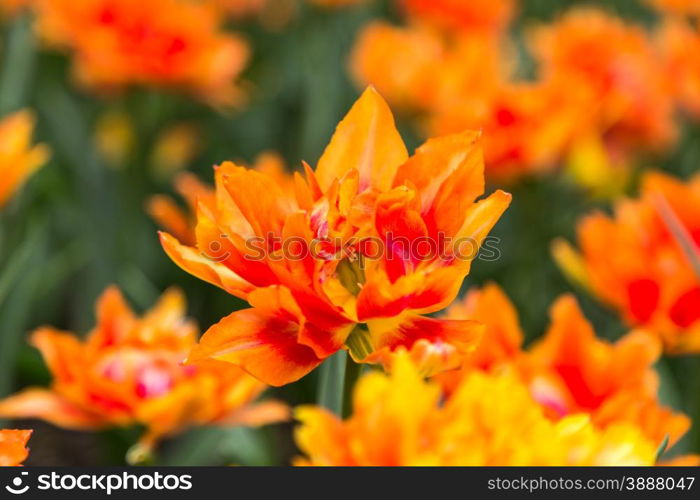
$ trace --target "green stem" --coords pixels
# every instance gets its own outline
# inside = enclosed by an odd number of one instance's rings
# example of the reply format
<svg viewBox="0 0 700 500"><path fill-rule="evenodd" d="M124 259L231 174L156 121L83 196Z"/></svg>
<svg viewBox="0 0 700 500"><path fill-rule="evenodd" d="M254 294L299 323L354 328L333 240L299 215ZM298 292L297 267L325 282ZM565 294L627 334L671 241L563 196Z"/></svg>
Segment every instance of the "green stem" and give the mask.
<svg viewBox="0 0 700 500"><path fill-rule="evenodd" d="M346 366L346 361L348 357L347 352L340 351L335 354L324 361L319 370L320 374L317 398L318 404L333 412L337 415L341 415L343 403L343 389Z"/></svg>
<svg viewBox="0 0 700 500"><path fill-rule="evenodd" d="M343 391L342 416L345 418L349 417L352 412L352 402L354 389L361 373L362 365L354 361L351 356L347 355L347 360L346 364Z"/></svg>

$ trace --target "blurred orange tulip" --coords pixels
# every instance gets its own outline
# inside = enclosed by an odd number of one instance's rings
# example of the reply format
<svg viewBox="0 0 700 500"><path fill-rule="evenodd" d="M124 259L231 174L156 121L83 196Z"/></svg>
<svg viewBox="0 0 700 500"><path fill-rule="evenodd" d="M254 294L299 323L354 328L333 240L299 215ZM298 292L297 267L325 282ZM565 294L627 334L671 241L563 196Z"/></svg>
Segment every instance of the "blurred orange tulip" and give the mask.
<svg viewBox="0 0 700 500"><path fill-rule="evenodd" d="M613 344L597 338L590 323L586 320L573 297L565 295L555 302L551 311L551 324L544 337L535 344L525 356L521 368L535 398L555 416L579 413L589 414L593 423L602 428L622 422L636 426L658 447L667 435L672 445L690 428L690 419L660 405L658 400L659 378L653 367L661 355L661 344L651 333L643 331L630 332Z"/></svg>
<svg viewBox="0 0 700 500"><path fill-rule="evenodd" d="M647 0L650 4L664 13L680 15L687 15L700 16L700 0Z"/></svg>
<svg viewBox="0 0 700 500"><path fill-rule="evenodd" d="M592 423L601 428L623 423L637 428L658 447L667 435L672 445L690 428L690 420L685 416L660 405L658 398L659 380L653 366L662 353L659 341L649 332L637 331L629 333L613 344L597 338L590 323L586 320L573 297L564 295L553 304L551 311L551 324L544 337L528 350L522 350L523 335L520 329L516 312L507 296L495 285L491 284L480 290L471 291L463 303L452 306L446 317L458 319L471 319L485 323L486 329L483 339L472 356L467 358L461 371L438 374L436 378L450 393L475 370L498 374L507 369L516 372L527 384L533 397L546 409L545 414L556 420L568 415L583 413L589 415Z"/></svg>
<svg viewBox="0 0 700 500"><path fill-rule="evenodd" d="M0 467L9 466L20 466L26 459L28 455L27 443L32 434L32 430L0 430Z"/></svg>
<svg viewBox="0 0 700 500"><path fill-rule="evenodd" d="M395 127L390 109L372 87L365 92L338 127L315 172L306 166L306 178L296 173L294 193L286 192L272 176L224 163L216 169L216 207L198 204L195 247L185 246L167 233L160 238L169 256L185 270L248 301L253 308L235 312L208 330L189 360L216 359L236 364L268 384L281 385L299 379L341 348L348 348L355 359L362 362L382 349L391 351L423 339L435 344L450 344L460 351L472 349L482 328L471 321L444 321L422 316L445 308L454 299L483 239L510 203L510 194L499 191L480 201L474 201L484 193L483 163L478 132L467 132L428 141L410 158Z"/></svg>
<svg viewBox="0 0 700 500"><path fill-rule="evenodd" d="M301 424L296 431L296 443L306 456L297 460L296 465L334 466L493 466L654 465L656 447L633 426L619 423L601 431L593 426L585 415L571 415L554 423L545 416L542 408L530 395L527 388L517 377L507 374L498 375L474 372L466 376L455 391L445 399L438 385L425 381L406 356L399 356L390 375L373 372L362 377L355 389L352 415L344 421L323 408L308 406L297 408L295 412Z"/></svg>
<svg viewBox="0 0 700 500"><path fill-rule="evenodd" d="M29 111L23 110L7 116L0 121L0 209L6 204L11 196L15 193L30 176L48 160L49 154L48 148L43 145L32 146L31 142L35 121L34 117Z"/></svg>
<svg viewBox="0 0 700 500"><path fill-rule="evenodd" d="M577 85L583 86L591 95L585 114L581 115L577 130L584 139L591 133L603 138L612 155L631 154L640 150L660 150L670 145L676 134L673 112L674 106L670 83L663 71L663 67L650 38L641 27L626 24L620 19L607 14L603 10L582 8L569 11L554 23L538 27L531 32L531 45L541 71L541 79L571 90Z"/></svg>
<svg viewBox="0 0 700 500"><path fill-rule="evenodd" d="M588 288L605 302L615 308L628 324L642 326L659 335L667 351L671 353L700 352L700 222L700 175L684 183L665 174L652 172L643 177L640 197L635 200L622 200L616 206L614 218L597 212L587 216L579 223L577 231L581 254L575 258L586 270Z"/></svg>
<svg viewBox="0 0 700 500"><path fill-rule="evenodd" d="M212 362L195 367L184 367L181 362L195 343L196 326L183 317L185 305L183 295L174 289L165 293L157 305L142 318L136 318L116 288L109 288L100 298L97 308L98 324L83 343L74 335L47 327L37 330L32 336L32 344L40 350L53 377L52 389L31 388L0 402L0 418L39 418L68 429L93 429L141 424L148 429L140 442L142 449L148 450L160 439L196 425L259 425L287 418L287 407L274 401L253 404L253 400L265 389L264 385L233 366Z"/></svg>
<svg viewBox="0 0 700 500"><path fill-rule="evenodd" d="M484 146L489 178L501 182L511 182L526 175L551 171L559 164L566 150L578 131L581 115L587 104L587 94L580 87L542 82L529 83L500 84L490 93L464 94L453 99L451 104L435 110L429 120L429 131L440 134L467 128L481 127L484 132Z"/></svg>
<svg viewBox="0 0 700 500"><path fill-rule="evenodd" d="M515 4L514 0L491 0L487 2L476 0L397 0L411 18L449 28L457 28L470 31L484 30L488 31L503 30L513 15Z"/></svg>
<svg viewBox="0 0 700 500"><path fill-rule="evenodd" d="M664 23L658 33L657 38L664 64L664 69L668 74L676 96L683 108L693 115L695 119L700 119L700 58L696 56L700 50L700 29L680 20L667 19ZM700 3L698 3L698 11L700 14Z"/></svg>
<svg viewBox="0 0 700 500"><path fill-rule="evenodd" d="M115 91L132 84L160 86L186 90L215 105L232 105L240 100L240 92L233 83L245 66L248 55L247 45L241 38L223 31L221 12L210 4L189 0L83 0L35 0L39 34L51 44L70 50L74 57L74 68L78 80L89 88L104 92Z"/></svg>

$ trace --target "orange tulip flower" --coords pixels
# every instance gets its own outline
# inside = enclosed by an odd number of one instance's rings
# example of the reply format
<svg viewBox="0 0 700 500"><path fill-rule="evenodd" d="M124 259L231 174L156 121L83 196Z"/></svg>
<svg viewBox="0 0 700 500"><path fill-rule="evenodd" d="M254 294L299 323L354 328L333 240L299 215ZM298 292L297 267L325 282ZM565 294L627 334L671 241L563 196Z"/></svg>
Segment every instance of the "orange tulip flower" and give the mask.
<svg viewBox="0 0 700 500"><path fill-rule="evenodd" d="M189 360L217 359L235 364L269 384L280 385L299 379L340 349L347 348L359 362L378 351L413 345L419 339L471 350L481 329L471 321L442 321L421 315L444 309L454 299L482 241L510 203L510 194L499 191L477 202L484 190L483 166L478 133L470 132L429 140L410 159L386 104L372 87L365 92L338 127L315 172L306 166L306 178L296 173L295 193L286 193L271 176L226 163L216 169L216 207L198 204L195 247L183 245L167 233L160 238L169 256L185 270L248 301L253 308L235 312L207 331Z"/></svg>
<svg viewBox="0 0 700 500"><path fill-rule="evenodd" d="M668 435L672 445L690 428L690 420L684 415L675 413L659 404L657 395L659 388L658 376L653 367L661 355L661 345L651 333L643 331L632 331L613 344L596 337L593 328L583 315L573 297L565 296L555 302L551 311L552 323L546 335L529 350L521 367L530 385L533 397L554 414L589 413L593 423L602 428L621 422L636 426L658 447Z"/></svg>
<svg viewBox="0 0 700 500"><path fill-rule="evenodd" d="M650 38L641 28L627 24L599 9L573 9L554 23L537 28L532 32L531 43L534 54L539 63L543 80L553 80L555 84L571 89L577 84L585 87L593 95L586 114L581 116L579 127L582 137L592 133L603 137L612 154L624 154L636 149L662 149L672 143L676 132L673 117L674 106L670 86Z"/></svg>
<svg viewBox="0 0 700 500"><path fill-rule="evenodd" d="M683 15L700 16L700 1L696 0L646 0L656 8L665 13L677 15Z"/></svg>
<svg viewBox="0 0 700 500"><path fill-rule="evenodd" d="M130 84L166 87L186 90L215 105L232 105L240 99L240 93L233 82L245 66L248 52L247 44L239 38L221 29L222 19L218 10L210 4L188 0L85 0L78 2L71 0L37 0L36 7L39 33L51 44L67 48L73 53L75 72L79 81L90 88L102 91L118 90Z"/></svg>
<svg viewBox="0 0 700 500"><path fill-rule="evenodd" d="M445 50L441 37L434 30L396 27L383 22L373 22L364 27L359 34L351 59L351 71L360 84L365 85L372 84L395 106L408 110L426 110L431 108L438 99L439 87L445 79L434 77L445 55Z"/></svg>
<svg viewBox="0 0 700 500"><path fill-rule="evenodd" d="M700 51L700 30L683 21L668 19L664 23L658 33L657 38L666 72L669 76L675 94L682 107L696 118L700 118L700 58L694 55ZM700 3L698 3L698 11L700 14Z"/></svg>
<svg viewBox="0 0 700 500"><path fill-rule="evenodd" d="M32 146L31 141L35 121L33 116L29 111L23 110L7 116L0 121L0 209L4 206L10 198L32 174L48 160L49 154L48 148L42 145Z"/></svg>
<svg viewBox="0 0 700 500"><path fill-rule="evenodd" d="M116 288L109 288L101 297L97 306L98 324L83 343L73 334L47 327L37 330L32 336L32 343L42 354L53 377L51 389L31 388L0 402L0 418L39 418L68 429L93 429L140 424L148 429L140 444L147 449L164 437L173 435L190 426L205 425L256 425L286 419L287 407L273 401L256 404L251 403L266 388L263 384L233 366L212 362L195 367L184 367L181 362L196 342L196 326L183 317L185 305L183 295L175 289L166 292L155 307L140 319L136 317Z"/></svg>
<svg viewBox="0 0 700 500"><path fill-rule="evenodd" d="M511 182L525 175L550 171L557 166L577 132L583 110L588 102L588 93L575 85L571 87L547 82L500 84L489 94L483 92L475 94L465 93L453 99L451 103L434 110L428 122L430 131L439 135L464 128L481 127L484 131L484 146L489 178L502 182Z"/></svg>
<svg viewBox="0 0 700 500"><path fill-rule="evenodd" d="M586 273L586 286L603 301L617 310L628 324L647 328L660 336L667 351L673 353L700 352L700 202L700 176L696 176L686 183L661 173L648 173L643 179L639 200L622 200L616 205L614 218L598 212L587 216L579 224L577 231L581 254L572 253L569 262L563 262L565 271L570 267L583 268Z"/></svg>
<svg viewBox="0 0 700 500"><path fill-rule="evenodd" d="M491 33L479 33L465 32L448 36L443 32L421 25L410 25L406 27L397 27L381 22L375 22L368 25L361 31L351 58L351 71L360 84L373 85L395 105L407 111L430 115L439 109L447 109L470 96L473 100L470 104L480 110L498 88L508 69L502 53L502 41ZM448 132L459 132L469 127L455 128Z"/></svg>
<svg viewBox="0 0 700 500"><path fill-rule="evenodd" d="M513 0L494 0L487 2L483 2L476 0L399 0L400 5L411 18L449 28L456 28L469 31L482 30L491 31L504 29L511 18L515 7Z"/></svg>
<svg viewBox="0 0 700 500"><path fill-rule="evenodd" d="M425 381L406 356L399 356L390 375L373 372L362 377L355 389L352 416L344 421L321 407L306 406L295 409L301 423L295 434L297 444L306 457L297 460L297 465L330 466L525 466L600 465L653 465L655 458L655 446L632 425L617 424L603 430L594 427L585 415L572 415L555 422L546 417L541 406L532 398L522 381L510 374L499 375L474 372L466 376L454 393L445 398L437 384Z"/></svg>
<svg viewBox="0 0 700 500"><path fill-rule="evenodd" d="M32 434L32 430L0 430L0 467L7 466L20 466L26 459L28 455L27 443Z"/></svg>
<svg viewBox="0 0 700 500"><path fill-rule="evenodd" d="M506 295L493 283L480 290L472 290L463 302L454 304L448 311L447 317L454 319L469 319L483 322L486 326L484 337L474 353L464 361L462 371L441 373L435 377L448 392L453 392L462 379L474 371L484 371L497 374L507 370L515 371L527 383L534 398L546 409L545 414L556 420L568 415L583 413L588 414L593 424L601 428L620 423L636 426L647 438L658 446L666 436L674 443L689 429L690 422L688 418L660 405L657 395L659 381L653 366L661 354L659 341L650 333L641 331L631 332L613 344L596 337L592 327L584 317L573 297L565 295L556 301L551 310L551 324L545 336L527 351L522 348L523 336L515 309Z"/></svg>

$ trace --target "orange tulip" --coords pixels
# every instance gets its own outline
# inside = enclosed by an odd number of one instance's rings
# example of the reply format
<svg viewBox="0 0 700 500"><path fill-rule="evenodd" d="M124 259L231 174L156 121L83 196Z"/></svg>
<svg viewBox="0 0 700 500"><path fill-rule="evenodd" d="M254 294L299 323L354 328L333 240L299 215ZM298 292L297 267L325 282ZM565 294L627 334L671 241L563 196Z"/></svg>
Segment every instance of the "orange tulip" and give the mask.
<svg viewBox="0 0 700 500"><path fill-rule="evenodd" d="M679 15L683 15L700 16L700 1L696 0L646 0L656 8L665 13Z"/></svg>
<svg viewBox="0 0 700 500"><path fill-rule="evenodd" d="M331 466L503 466L622 465L653 465L655 458L655 446L632 425L616 424L604 430L595 428L585 415L571 415L554 423L545 416L542 408L530 395L527 388L517 377L508 374L498 375L474 372L465 377L455 392L445 398L437 384L425 382L406 356L399 356L391 375L373 372L362 377L355 389L352 415L344 421L323 408L308 406L297 408L295 413L301 423L295 434L297 444L306 457L297 460L296 465Z"/></svg>
<svg viewBox="0 0 700 500"><path fill-rule="evenodd" d="M578 128L583 138L592 133L603 137L612 154L628 154L637 149L659 150L671 144L676 134L673 118L674 107L670 86L650 38L641 28L627 24L600 9L573 9L552 24L539 27L532 32L531 44L542 74L541 78L570 89L578 85L585 87L592 97L585 114L581 115Z"/></svg>
<svg viewBox="0 0 700 500"><path fill-rule="evenodd" d="M395 27L382 22L375 22L366 26L361 32L351 57L351 71L360 84L373 85L394 104L408 111L430 114L439 109L447 109L470 96L472 100L470 104L480 110L498 88L507 70L502 53L501 40L491 33L477 33L467 32L448 36L444 33L421 25L410 25L406 27ZM455 128L448 132L459 132L470 127Z"/></svg>
<svg viewBox="0 0 700 500"><path fill-rule="evenodd" d="M683 21L668 19L664 23L659 31L657 37L664 64L664 69L669 76L674 92L682 107L693 115L696 119L700 118L700 58L694 55L700 51L700 30ZM698 3L698 11L700 14L700 3Z"/></svg>
<svg viewBox="0 0 700 500"><path fill-rule="evenodd" d="M409 16L415 19L432 23L442 27L455 28L471 31L478 30L502 30L511 19L514 9L514 0L494 0L487 2L483 2L476 0L399 0L400 4Z"/></svg>
<svg viewBox="0 0 700 500"><path fill-rule="evenodd" d="M49 156L49 149L43 145L31 146L31 139L35 121L33 116L29 111L23 110L3 118L0 122L0 209L9 199L33 173L47 161Z"/></svg>
<svg viewBox="0 0 700 500"><path fill-rule="evenodd" d="M672 445L690 428L690 420L684 415L675 413L659 404L658 398L659 380L653 366L661 356L661 345L653 335L644 331L632 331L613 344L597 338L590 323L586 320L573 297L565 295L554 304L551 311L552 323L543 339L534 345L526 355L522 367L525 377L529 382L534 397L554 415L566 415L574 413L589 413L593 423L602 428L621 422L636 426L658 447L668 435Z"/></svg>
<svg viewBox="0 0 700 500"><path fill-rule="evenodd" d="M588 102L588 94L581 87L542 82L498 85L490 94L484 92L475 94L465 93L453 99L451 103L435 110L429 119L429 130L434 133L441 134L465 128L481 127L484 131L484 146L489 178L502 182L511 182L525 175L550 171L557 166L578 131L581 115Z"/></svg>
<svg viewBox="0 0 700 500"><path fill-rule="evenodd" d="M432 30L395 27L383 22L373 22L363 28L354 47L351 62L351 71L360 84L365 85L372 84L391 102L396 106L408 110L429 110L439 98L439 87L445 79L434 77L440 66L440 62L445 56L445 50L440 35Z"/></svg>
<svg viewBox="0 0 700 500"><path fill-rule="evenodd" d="M287 193L271 176L226 163L216 168L216 207L198 204L195 247L183 245L167 233L160 238L169 256L185 270L248 301L253 308L235 312L207 331L189 360L217 359L235 364L269 384L280 385L299 379L340 349L347 348L359 362L381 350L391 351L423 339L435 344L449 344L462 351L472 349L481 329L474 322L442 321L421 315L443 309L454 299L480 244L511 201L509 194L499 191L480 201L474 201L484 193L483 165L478 133L467 132L428 141L410 159L395 126L389 108L372 87L365 92L338 127L315 172L306 166L306 178L296 173L295 193Z"/></svg>
<svg viewBox="0 0 700 500"><path fill-rule="evenodd" d="M580 413L588 414L593 424L603 429L621 423L637 427L653 444L660 445L667 434L673 444L689 429L690 422L688 418L660 405L658 398L658 377L653 367L660 355L660 343L651 333L640 331L631 332L614 344L596 338L593 328L584 317L573 297L565 295L556 301L551 310L551 324L545 336L527 351L522 348L523 335L520 329L516 311L507 296L495 285L491 284L480 290L471 291L463 303L457 303L448 310L447 318L476 320L485 323L486 329L483 339L472 356L466 359L461 371L441 373L435 377L448 392L453 392L463 379L475 370L498 374L506 370L515 371L527 383L534 398L546 409L545 413L551 418L557 420L565 416Z"/></svg>
<svg viewBox="0 0 700 500"><path fill-rule="evenodd" d="M587 271L587 286L602 300L617 310L628 324L642 326L659 335L667 351L673 353L700 352L700 203L700 176L696 176L686 183L661 173L649 173L643 178L640 199L619 201L613 218L598 212L587 216L578 224L578 236L581 253L575 260Z"/></svg>
<svg viewBox="0 0 700 500"><path fill-rule="evenodd" d="M0 467L5 466L20 466L26 459L28 455L27 443L32 433L32 430L0 430Z"/></svg>
<svg viewBox="0 0 700 500"><path fill-rule="evenodd" d="M232 105L240 99L240 92L233 83L245 66L248 51L247 44L239 38L221 30L222 19L218 11L209 4L187 0L85 0L78 2L71 0L37 0L36 7L39 32L49 43L66 48L73 53L75 72L79 81L90 88L102 91L119 90L125 86L133 84L174 88L188 91L215 105Z"/></svg>
<svg viewBox="0 0 700 500"><path fill-rule="evenodd" d="M233 366L212 362L195 367L184 367L181 362L195 343L196 326L183 317L185 305L183 295L175 289L166 292L155 307L141 318L135 317L116 288L109 288L101 297L97 306L98 324L83 343L75 335L48 327L37 330L32 336L32 343L42 354L53 377L51 389L31 388L0 402L0 418L39 418L68 429L93 429L140 424L148 429L140 442L147 450L160 439L177 433L190 426L205 425L256 425L286 419L286 407L273 401L256 404L251 403L266 387L262 384Z"/></svg>

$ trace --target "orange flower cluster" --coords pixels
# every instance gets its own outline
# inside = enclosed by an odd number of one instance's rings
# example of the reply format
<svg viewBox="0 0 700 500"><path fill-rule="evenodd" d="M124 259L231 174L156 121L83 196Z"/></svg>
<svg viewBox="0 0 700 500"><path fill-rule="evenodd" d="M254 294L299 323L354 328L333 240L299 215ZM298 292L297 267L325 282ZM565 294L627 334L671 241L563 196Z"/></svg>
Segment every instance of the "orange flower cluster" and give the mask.
<svg viewBox="0 0 700 500"><path fill-rule="evenodd" d="M248 45L239 37L223 31L221 11L212 4L193 0L85 0L78 2L71 0L34 0L33 5L36 14L39 34L50 44L67 49L73 53L75 74L80 82L90 88L105 92L117 90L132 84L167 87L188 91L215 105L232 105L240 99L240 92L233 83L247 63Z"/></svg>
<svg viewBox="0 0 700 500"><path fill-rule="evenodd" d="M614 218L598 212L588 215L578 225L578 237L581 253L566 250L566 257L559 261L568 274L575 275L592 293L617 310L629 325L645 327L660 337L667 351L674 353L700 352L700 175L685 183L662 173L650 172L643 178L640 197L635 200L622 200L616 205ZM560 251L567 248L565 243L559 242Z"/></svg>
<svg viewBox="0 0 700 500"><path fill-rule="evenodd" d="M648 34L642 29L595 10L580 10L569 13L552 26L539 27L532 34L532 45L534 54L540 64L541 77L568 88L579 83L590 94L585 113L581 113L577 128L582 137L599 137L613 158L628 158L635 150L659 150L671 145L675 135L675 125L673 120L674 102L669 81L664 74L662 62Z"/></svg>
<svg viewBox="0 0 700 500"><path fill-rule="evenodd" d="M420 339L442 350L461 352L472 348L480 333L480 326L468 321L443 321L422 315L444 309L455 298L482 241L510 203L510 195L501 191L475 202L484 192L483 162L478 133L467 132L428 141L410 158L393 122L391 111L372 87L365 92L338 127L315 171L305 164L306 175L295 174L293 190L272 175L225 163L216 168L214 195L199 199L195 232L196 246L187 246L165 232L160 237L167 254L186 271L248 301L253 308L235 312L208 330L190 356L190 362L214 359L239 365L251 374L272 385L282 385L303 377L336 351L347 348L357 361L375 361L374 357L402 346L412 348Z"/></svg>
<svg viewBox="0 0 700 500"><path fill-rule="evenodd" d="M651 5L665 13L681 15L689 15L696 16L700 15L700 2L697 0L647 0Z"/></svg>
<svg viewBox="0 0 700 500"><path fill-rule="evenodd" d="M355 389L352 417L343 421L323 408L306 406L298 408L295 413L301 424L296 431L296 442L306 457L297 460L297 465L330 466L512 466L654 465L656 446L643 436L635 426L619 422L603 430L594 426L585 415L571 415L555 422L546 417L541 406L533 399L524 383L513 375L496 375L479 372L468 373L451 394L445 395L438 384L424 381L419 372L406 356L399 356L390 375L373 372L362 377Z"/></svg>
<svg viewBox="0 0 700 500"><path fill-rule="evenodd" d="M46 162L49 156L49 149L42 145L32 146L31 142L34 125L34 117L29 111L23 110L7 116L0 121L0 209L4 206L10 198L36 170Z"/></svg>
<svg viewBox="0 0 700 500"><path fill-rule="evenodd" d="M20 466L26 459L28 455L27 443L33 432L29 430L0 430L0 467L9 466Z"/></svg>
<svg viewBox="0 0 700 500"><path fill-rule="evenodd" d="M400 7L410 16L438 26L471 30L483 30L490 31L504 29L510 21L514 11L514 0L498 0L485 3L481 2L460 0L398 0Z"/></svg>
<svg viewBox="0 0 700 500"><path fill-rule="evenodd" d="M47 327L37 330L32 336L32 344L41 352L53 378L52 389L31 388L0 402L0 418L39 418L68 429L94 429L141 424L148 428L140 443L142 450L147 450L159 440L195 425L259 425L287 418L287 407L274 401L255 404L251 403L266 388L263 384L233 366L212 362L195 367L184 367L181 362L196 342L196 326L183 317L185 305L183 295L177 289L166 292L155 307L142 318L136 318L116 288L110 288L101 297L97 306L97 325L83 343L73 334Z"/></svg>
<svg viewBox="0 0 700 500"><path fill-rule="evenodd" d="M700 49L700 28L681 19L668 18L662 26L657 36L657 42L663 58L665 72L669 77L674 93L684 110L690 114L696 119L700 118L700 59L696 55ZM695 5L700 15L700 4Z"/></svg>
<svg viewBox="0 0 700 500"><path fill-rule="evenodd" d="M464 379L476 372L484 372L498 375L505 371L516 373L527 386L532 397L542 406L544 414L555 421L576 414L586 414L597 428L605 429L622 424L636 428L657 448L667 436L672 445L690 428L690 419L662 406L657 399L659 380L653 366L661 354L661 344L651 333L644 331L632 331L613 344L597 338L590 323L586 320L573 297L564 295L553 304L551 311L551 325L543 337L527 351L522 348L523 337L514 307L502 291L493 283L480 290L472 290L463 302L455 305L448 311L447 318L476 320L485 323L486 331L482 341L460 371L442 373L435 377L449 393L456 391Z"/></svg>
<svg viewBox="0 0 700 500"><path fill-rule="evenodd" d="M640 152L665 150L677 136L673 113L676 93L665 67L672 64L676 73L695 73L696 59L676 41L670 40L666 59L647 32L597 9L573 9L551 24L530 30L528 40L538 73L534 80L520 79L511 54L506 28L514 7L511 1L482 2L459 0L402 0L407 17L406 27L395 27L382 22L370 24L359 36L350 65L359 83L376 85L390 100L405 109L418 114L419 122L428 135L439 135L467 129L484 129L488 177L503 183L527 174L544 172L562 164L570 164L572 173L581 184L599 191L614 191L627 178L627 171ZM696 103L695 89L686 77L677 93Z"/></svg>

